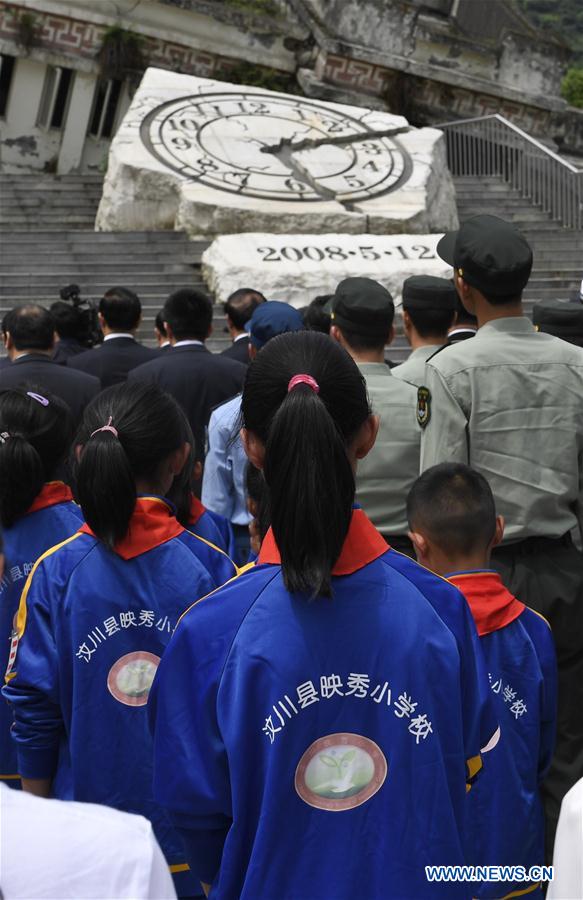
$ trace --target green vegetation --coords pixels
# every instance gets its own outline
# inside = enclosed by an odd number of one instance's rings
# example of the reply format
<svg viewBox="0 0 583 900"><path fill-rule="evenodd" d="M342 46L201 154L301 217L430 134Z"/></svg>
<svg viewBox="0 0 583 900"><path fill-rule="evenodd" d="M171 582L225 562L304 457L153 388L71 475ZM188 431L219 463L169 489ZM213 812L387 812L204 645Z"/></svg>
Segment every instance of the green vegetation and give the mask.
<svg viewBox="0 0 583 900"><path fill-rule="evenodd" d="M246 85L280 92L296 94L300 93L298 85L293 74L283 72L267 67L263 67L247 62L241 62L232 67L225 67L216 71L217 78L223 79L232 83Z"/></svg>
<svg viewBox="0 0 583 900"><path fill-rule="evenodd" d="M567 100L569 104L576 107L583 108L583 68L570 68L562 82L561 92L563 97Z"/></svg>
<svg viewBox="0 0 583 900"><path fill-rule="evenodd" d="M574 52L573 65L583 65L583 5L580 0L519 0L519 5L522 11L533 24L543 29L551 29L565 40L572 48Z"/></svg>
<svg viewBox="0 0 583 900"><path fill-rule="evenodd" d="M246 12L274 16L280 15L280 10L277 4L274 0L226 0L227 4L242 11Z"/></svg>
<svg viewBox="0 0 583 900"><path fill-rule="evenodd" d="M144 53L144 38L140 35L126 30L118 26L110 26L103 34L102 43L97 55L102 78L122 80L129 75L143 72L146 67L147 63Z"/></svg>
<svg viewBox="0 0 583 900"><path fill-rule="evenodd" d="M519 0L519 6L532 24L543 29L550 29L564 39L572 47L573 55L571 62L572 67L568 71L562 83L562 95L571 105L583 108L583 3L579 0Z"/></svg>

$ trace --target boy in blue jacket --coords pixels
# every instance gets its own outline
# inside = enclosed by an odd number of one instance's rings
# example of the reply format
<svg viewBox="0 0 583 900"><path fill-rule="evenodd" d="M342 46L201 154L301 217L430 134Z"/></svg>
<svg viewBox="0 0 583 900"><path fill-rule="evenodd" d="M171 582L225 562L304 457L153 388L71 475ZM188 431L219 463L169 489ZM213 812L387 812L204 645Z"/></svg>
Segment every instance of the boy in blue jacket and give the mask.
<svg viewBox="0 0 583 900"><path fill-rule="evenodd" d="M488 765L469 796L468 839L471 855L469 862L475 865L521 865L528 868L544 864L544 820L539 788L551 761L556 731L556 659L552 633L546 620L510 594L495 571L489 568L490 551L502 540L504 521L496 514L492 492L485 478L466 465L445 463L427 469L415 483L408 497L408 518L418 562L457 585L469 604L485 655L491 691L495 700L502 738L488 757ZM481 882L473 896L492 899L513 895L516 890L530 898L542 896L540 882Z"/></svg>

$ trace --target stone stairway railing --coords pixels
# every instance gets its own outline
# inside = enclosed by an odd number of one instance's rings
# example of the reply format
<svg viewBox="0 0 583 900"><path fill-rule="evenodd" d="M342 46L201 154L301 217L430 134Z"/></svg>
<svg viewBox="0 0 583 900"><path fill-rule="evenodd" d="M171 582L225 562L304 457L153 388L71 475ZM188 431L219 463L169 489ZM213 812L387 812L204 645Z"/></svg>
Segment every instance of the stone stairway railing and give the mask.
<svg viewBox="0 0 583 900"><path fill-rule="evenodd" d="M494 115L444 123L437 126L445 132L449 167L454 176L500 177L513 190L569 229L583 229L583 170L579 170L500 115Z"/></svg>

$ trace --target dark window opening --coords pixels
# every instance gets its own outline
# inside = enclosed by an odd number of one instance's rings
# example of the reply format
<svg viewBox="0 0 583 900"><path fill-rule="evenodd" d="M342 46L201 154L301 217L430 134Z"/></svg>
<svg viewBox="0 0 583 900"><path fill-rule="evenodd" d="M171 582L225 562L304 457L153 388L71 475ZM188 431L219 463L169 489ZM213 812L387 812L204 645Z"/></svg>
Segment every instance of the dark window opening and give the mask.
<svg viewBox="0 0 583 900"><path fill-rule="evenodd" d="M99 138L111 138L114 128L122 86L122 82L115 79L105 81L99 81L96 86L92 113L88 133Z"/></svg>
<svg viewBox="0 0 583 900"><path fill-rule="evenodd" d="M63 68L60 72L60 77L57 90L50 123L50 127L59 129L62 127L67 107L72 80L73 75L73 71L69 69Z"/></svg>
<svg viewBox="0 0 583 900"><path fill-rule="evenodd" d="M14 57L2 54L0 54L0 117L4 117L6 114L15 61Z"/></svg>

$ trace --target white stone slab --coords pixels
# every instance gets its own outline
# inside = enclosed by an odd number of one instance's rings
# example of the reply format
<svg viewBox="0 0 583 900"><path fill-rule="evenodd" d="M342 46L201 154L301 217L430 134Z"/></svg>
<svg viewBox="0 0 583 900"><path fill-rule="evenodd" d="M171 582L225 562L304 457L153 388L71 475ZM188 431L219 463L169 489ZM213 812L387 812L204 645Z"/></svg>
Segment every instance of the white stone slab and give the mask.
<svg viewBox="0 0 583 900"><path fill-rule="evenodd" d="M139 230L178 228L198 236L240 232L307 233L384 233L444 231L457 227L455 193L446 161L443 133L432 128L412 129L403 117L357 107L324 102L149 68L111 145L107 173L96 222L97 230Z"/></svg>
<svg viewBox="0 0 583 900"><path fill-rule="evenodd" d="M202 256L203 276L219 302L224 302L233 291L243 287L255 288L271 299L277 299L299 307L306 305L317 295L331 293L342 279L353 276L365 276L380 281L390 292L398 305L401 301L402 282L411 275L424 274L452 278L452 269L437 256L436 246L441 234L357 235L322 234L318 235L279 235L258 233L222 236L215 239Z"/></svg>

